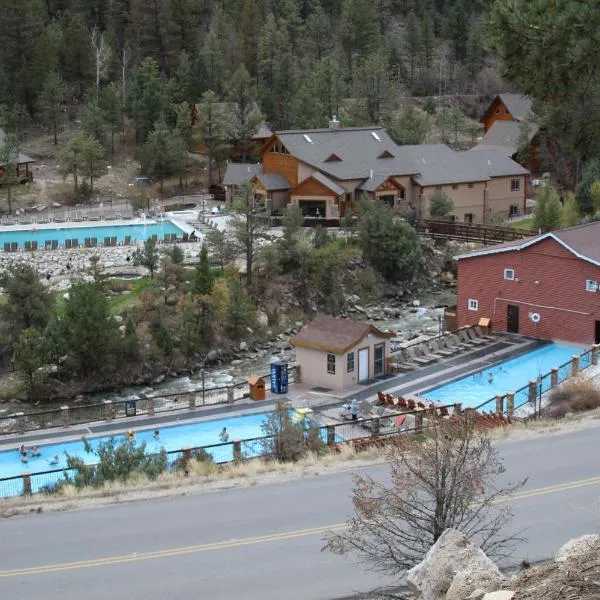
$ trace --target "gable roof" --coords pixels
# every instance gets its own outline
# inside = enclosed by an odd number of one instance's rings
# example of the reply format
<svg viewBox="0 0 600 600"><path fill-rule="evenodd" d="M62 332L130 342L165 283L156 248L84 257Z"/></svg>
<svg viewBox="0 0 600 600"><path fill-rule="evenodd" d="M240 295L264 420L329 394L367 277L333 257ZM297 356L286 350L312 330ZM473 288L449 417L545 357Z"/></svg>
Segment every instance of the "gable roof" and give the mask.
<svg viewBox="0 0 600 600"><path fill-rule="evenodd" d="M340 196L346 192L346 189L335 182L329 178L325 175L319 172L313 172L310 176L305 179L301 181L293 188L291 193L298 189L309 180L312 179L316 181L330 190L335 193L336 196Z"/></svg>
<svg viewBox="0 0 600 600"><path fill-rule="evenodd" d="M532 102L529 97L521 94L511 93L503 93L498 96L515 120L519 121L523 120L532 114Z"/></svg>
<svg viewBox="0 0 600 600"><path fill-rule="evenodd" d="M463 152L458 154L466 155L465 159L471 161L474 166L482 173L486 173L491 178L496 177L518 175L527 175L529 171L513 160L503 151L499 149L481 149L474 152Z"/></svg>
<svg viewBox="0 0 600 600"><path fill-rule="evenodd" d="M291 188L291 187L287 179L282 174L278 173L268 173L259 172L255 176L261 183L265 190L270 191L283 190L287 190Z"/></svg>
<svg viewBox="0 0 600 600"><path fill-rule="evenodd" d="M508 156L512 156L517 152L521 126L519 122L498 120L494 122L489 130L487 131L478 144L470 149L473 151L494 149L503 151ZM539 125L531 123L528 137L530 142L534 138L539 129Z"/></svg>
<svg viewBox="0 0 600 600"><path fill-rule="evenodd" d="M482 171L479 165L468 157L466 152L456 152L443 144L401 146L402 150L409 154L419 169L419 174L413 177L419 185L426 186L479 181L487 181L489 177L486 170Z"/></svg>
<svg viewBox="0 0 600 600"><path fill-rule="evenodd" d="M381 338L390 338L393 334L381 331L369 323L359 322L334 317L323 314L318 315L294 337L290 341L294 346L341 354L345 353L357 344L370 333Z"/></svg>
<svg viewBox="0 0 600 600"><path fill-rule="evenodd" d="M262 172L262 165L254 163L235 163L229 162L227 164L225 173L223 179L223 185L241 185L249 183L257 174Z"/></svg>
<svg viewBox="0 0 600 600"><path fill-rule="evenodd" d="M398 147L382 127L358 127L356 128L342 128L281 131L274 134L284 145L290 153L299 160L338 180L365 179L369 177L374 165L377 164L377 170L383 174L394 175L415 175L419 170L410 157L405 153L376 163L377 157L387 150L392 155L398 154ZM332 155L339 156L340 161L326 161ZM263 148L263 152L269 145L273 138Z"/></svg>
<svg viewBox="0 0 600 600"><path fill-rule="evenodd" d="M454 257L458 260L499 253L523 250L546 239L552 239L571 252L577 257L600 267L600 220L590 223L542 234L532 237L496 245Z"/></svg>
<svg viewBox="0 0 600 600"><path fill-rule="evenodd" d="M369 192L375 191L392 176L387 175L377 174L373 174L373 176L368 179L361 184L357 189Z"/></svg>

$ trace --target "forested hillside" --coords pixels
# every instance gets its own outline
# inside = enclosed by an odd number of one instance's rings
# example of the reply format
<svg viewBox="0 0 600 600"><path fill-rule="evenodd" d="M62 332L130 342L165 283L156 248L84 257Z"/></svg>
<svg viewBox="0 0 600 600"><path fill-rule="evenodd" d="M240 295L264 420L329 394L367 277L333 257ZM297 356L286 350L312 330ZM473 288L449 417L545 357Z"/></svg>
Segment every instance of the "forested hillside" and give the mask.
<svg viewBox="0 0 600 600"><path fill-rule="evenodd" d="M381 122L397 104L398 95L461 94L498 91L498 80L493 69L484 69L488 57L486 23L490 2L483 0L23 0L17 3L1 0L0 32L3 42L0 54L0 99L5 127L18 128L32 119L52 128L58 116L52 104L60 99L68 105L100 100L110 121L120 109L117 104L122 100L138 131L138 140L144 141L162 114L170 127L177 123L177 105L197 103L204 92L213 91L218 99L258 101L264 117L274 129L323 126L333 114L347 113L347 124Z"/></svg>

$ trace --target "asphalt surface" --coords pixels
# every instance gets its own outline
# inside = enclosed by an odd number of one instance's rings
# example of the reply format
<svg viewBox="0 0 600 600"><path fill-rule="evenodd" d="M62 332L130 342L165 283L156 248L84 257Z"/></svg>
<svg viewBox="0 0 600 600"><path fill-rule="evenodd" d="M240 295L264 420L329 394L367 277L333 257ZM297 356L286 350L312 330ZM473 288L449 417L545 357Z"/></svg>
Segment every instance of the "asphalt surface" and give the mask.
<svg viewBox="0 0 600 600"><path fill-rule="evenodd" d="M353 474L349 471L330 476L321 476L291 482L96 509L27 516L0 521L0 589L2 598L114 600L208 598L215 600L237 598L252 600L331 600L394 582L358 567L353 560L320 552L325 529L341 525L351 512L350 491ZM596 531L600 512L600 427L569 434L500 443L499 448L505 460L507 480L529 478L521 494L510 502L515 512L514 528L523 529L528 541L519 547L510 560L515 564L524 558L533 561L551 557L561 544L575 536ZM387 471L384 465L367 469L369 474L385 479Z"/></svg>

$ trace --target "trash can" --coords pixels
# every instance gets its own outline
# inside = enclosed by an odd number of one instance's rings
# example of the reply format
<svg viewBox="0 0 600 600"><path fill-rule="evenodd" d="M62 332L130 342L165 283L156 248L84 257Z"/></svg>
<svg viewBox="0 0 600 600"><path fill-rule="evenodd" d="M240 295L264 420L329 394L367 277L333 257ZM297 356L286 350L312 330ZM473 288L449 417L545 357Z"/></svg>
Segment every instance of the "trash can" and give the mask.
<svg viewBox="0 0 600 600"><path fill-rule="evenodd" d="M265 398L265 382L263 378L256 376L251 376L248 381L249 385L250 398L255 401L264 400Z"/></svg>
<svg viewBox="0 0 600 600"><path fill-rule="evenodd" d="M288 391L288 363L283 361L276 361L271 363L271 392L278 394L286 394Z"/></svg>

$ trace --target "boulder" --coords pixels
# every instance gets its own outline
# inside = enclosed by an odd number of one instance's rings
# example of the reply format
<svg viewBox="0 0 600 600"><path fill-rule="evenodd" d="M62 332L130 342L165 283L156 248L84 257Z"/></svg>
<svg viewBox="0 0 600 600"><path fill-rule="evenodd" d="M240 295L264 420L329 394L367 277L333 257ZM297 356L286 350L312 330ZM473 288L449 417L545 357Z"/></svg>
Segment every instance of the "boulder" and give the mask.
<svg viewBox="0 0 600 600"><path fill-rule="evenodd" d="M480 600L486 592L498 589L502 583L502 578L500 574L493 570L489 569L475 569L467 568L456 573L446 594L446 600L462 600L469 598L472 600ZM473 595L477 590L477 594Z"/></svg>
<svg viewBox="0 0 600 600"><path fill-rule="evenodd" d="M213 349L208 352L207 357L206 357L209 362L213 362L217 360L218 358L218 351Z"/></svg>
<svg viewBox="0 0 600 600"><path fill-rule="evenodd" d="M423 561L408 571L407 576L408 587L418 600L439 600L444 598L451 586L456 575L461 571L474 572L479 579L485 575L485 580L491 580L502 581L502 575L496 566L478 546L471 544L466 536L459 531L452 529L447 529L425 555ZM471 591L479 586L473 586ZM464 580L469 579L465 575Z"/></svg>
<svg viewBox="0 0 600 600"><path fill-rule="evenodd" d="M577 560L593 551L597 553L600 549L600 535L594 534L595 535L590 534L575 538L570 540L561 547L555 554L555 561L561 563L573 560L577 561Z"/></svg>
<svg viewBox="0 0 600 600"><path fill-rule="evenodd" d="M247 342L245 341L241 341L239 344L239 350L242 351L243 351L247 349Z"/></svg>

